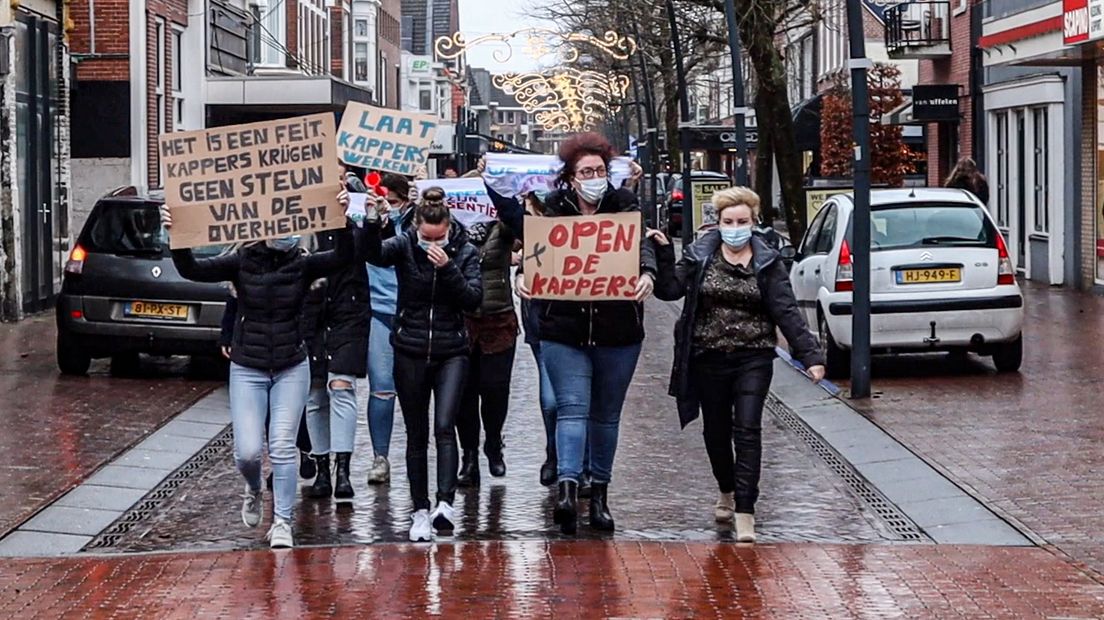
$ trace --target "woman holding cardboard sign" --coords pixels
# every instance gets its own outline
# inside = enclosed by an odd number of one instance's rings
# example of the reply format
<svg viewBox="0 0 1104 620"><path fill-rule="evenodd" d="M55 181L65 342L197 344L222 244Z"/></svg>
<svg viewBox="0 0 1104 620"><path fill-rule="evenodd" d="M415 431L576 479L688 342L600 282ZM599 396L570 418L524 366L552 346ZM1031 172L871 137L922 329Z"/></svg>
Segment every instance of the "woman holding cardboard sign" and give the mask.
<svg viewBox="0 0 1104 620"><path fill-rule="evenodd" d="M682 314L675 330L675 352L670 391L676 398L683 428L702 413L706 448L721 494L713 512L717 522L735 522L738 542L755 542L754 509L759 492L762 411L772 378L778 327L783 332L795 358L802 362L815 382L824 378L824 359L799 310L780 253L752 229L758 219L759 197L751 189L739 187L716 192L711 200L718 214L718 227L685 248L676 266L673 246L659 230L647 234L658 243L659 273L656 297L671 302L685 297Z"/></svg>
<svg viewBox="0 0 1104 620"><path fill-rule="evenodd" d="M540 350L557 400L556 441L559 492L553 518L564 533L574 534L577 526L577 501L579 484L582 478L584 455L589 444L591 476L590 525L599 530L612 531L614 527L607 496L617 444L622 407L640 354L644 333L642 302L652 293L656 271L654 251L650 243L641 244L640 276L636 283L634 298L623 301L584 301L542 300L540 327ZM628 189L615 189L608 180L609 165L615 153L609 142L597 133L576 134L562 145L559 155L564 164L558 180L559 188L547 196L544 207L544 217L589 216L640 212L636 195ZM533 297L520 274L515 285L523 299Z"/></svg>
<svg viewBox="0 0 1104 620"><path fill-rule="evenodd" d="M352 234L347 230L339 234L336 249L307 256L300 248L298 236L266 240L214 258L197 259L189 249L173 250L173 261L180 275L195 282L231 282L238 292L239 309L230 352L230 405L237 467L247 482L240 516L249 528L261 524L262 493L261 453L265 438L265 418L269 414L269 456L274 470L274 520L267 537L274 549L294 546L291 523L296 493L296 437L310 388L310 367L299 318L311 283L348 265L355 258ZM162 225L168 230L173 225L169 208L161 207ZM343 207L348 207L348 196L343 190L338 198Z"/></svg>
<svg viewBox="0 0 1104 620"><path fill-rule="evenodd" d="M468 370L469 345L464 313L479 309L483 295L478 255L462 226L452 221L442 188L428 188L415 212L413 229L382 242L379 223L365 226L368 262L381 267L395 267L398 281L397 313L390 338L394 349L394 378L407 432L407 469L414 509L409 537L412 542L430 542L434 530L443 535L452 534L456 521L454 502L459 460L456 437L456 423ZM431 516L428 483L429 404L432 395L435 405L432 427L437 447L437 505Z"/></svg>

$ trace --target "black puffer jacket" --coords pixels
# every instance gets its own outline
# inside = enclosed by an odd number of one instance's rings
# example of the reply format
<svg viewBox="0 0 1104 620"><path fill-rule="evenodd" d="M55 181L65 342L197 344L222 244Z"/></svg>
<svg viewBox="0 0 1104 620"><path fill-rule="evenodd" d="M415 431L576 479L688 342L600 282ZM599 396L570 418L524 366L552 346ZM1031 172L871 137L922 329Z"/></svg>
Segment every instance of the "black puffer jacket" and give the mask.
<svg viewBox="0 0 1104 620"><path fill-rule="evenodd" d="M521 203L515 199L502 196L488 186L487 191L498 212L498 221L475 224L468 228L469 239L476 248L479 254L483 286L483 299L480 309L471 314L476 317L488 316L515 311L511 273L511 260L515 241L522 238L525 212Z"/></svg>
<svg viewBox="0 0 1104 620"><path fill-rule="evenodd" d="M675 263L673 245L660 247L658 251L659 278L656 284L656 298L667 301L674 301L685 297L681 316L675 327L675 351L669 391L677 400L680 418L683 428L699 416L700 402L694 391L689 370L693 352L693 330L696 320L701 287L709 264L714 261L721 244L720 232L713 230L683 249L682 259ZM753 257L751 262L768 316L782 332L790 347L793 356L807 367L824 364L824 358L816 341L810 333L798 307L789 279L789 275L779 252L772 248L767 240L757 233L752 238Z"/></svg>
<svg viewBox="0 0 1104 620"><path fill-rule="evenodd" d="M429 360L441 360L470 353L464 313L478 310L482 300L482 288L478 252L468 241L463 227L454 222L450 229L448 244L445 249L451 260L445 267L438 269L429 260L426 252L419 247L415 227L396 237L381 241L379 224L366 225L364 236L368 261L377 267L395 267L399 283L398 313L393 324L391 342L396 352L413 357L424 357Z"/></svg>
<svg viewBox="0 0 1104 620"><path fill-rule="evenodd" d="M644 340L643 304L632 301L605 301L591 302L542 300L540 311L540 339L578 347L593 346L626 346L640 343ZM627 189L613 189L612 185L598 206L598 213L640 212L637 195ZM550 193L545 202L545 217L577 216L581 215L575 190L560 190ZM655 251L652 242L643 239L644 230L641 225L641 274L648 274L655 278L657 274Z"/></svg>
<svg viewBox="0 0 1104 620"><path fill-rule="evenodd" d="M307 356L301 325L303 304L311 283L318 278L328 276L351 262L354 257L353 239L349 231L338 234L337 249L308 255L298 248L285 252L274 251L261 242L218 257L198 259L187 249L173 251L174 264L183 278L200 282L232 281L238 293L238 315L232 343L231 361L241 366L268 371L279 371L302 362Z"/></svg>
<svg viewBox="0 0 1104 620"><path fill-rule="evenodd" d="M324 383L328 373L352 376L362 378L366 376L368 339L371 313L367 270L363 267L364 258L362 243L357 243L354 261L327 278L309 295L304 311L304 336L311 352L312 374L316 383L320 380ZM338 235L347 233L322 232L316 235L319 251L336 250Z"/></svg>

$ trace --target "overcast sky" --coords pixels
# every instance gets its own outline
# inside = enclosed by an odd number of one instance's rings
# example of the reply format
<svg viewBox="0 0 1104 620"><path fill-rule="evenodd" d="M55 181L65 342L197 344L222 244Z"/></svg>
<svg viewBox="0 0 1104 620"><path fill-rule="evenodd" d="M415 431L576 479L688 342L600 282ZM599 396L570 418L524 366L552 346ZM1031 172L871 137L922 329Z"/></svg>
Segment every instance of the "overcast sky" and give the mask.
<svg viewBox="0 0 1104 620"><path fill-rule="evenodd" d="M548 27L548 23L543 23L527 15L527 8L541 0L459 0L460 18L460 27L469 41L486 34L497 33L504 34L528 28L539 27ZM469 51L467 57L469 65L488 69L494 73L517 72L531 71L538 68L538 63L515 44L514 56L506 63L500 63L494 59L493 54L496 50L506 51L505 44L485 44Z"/></svg>

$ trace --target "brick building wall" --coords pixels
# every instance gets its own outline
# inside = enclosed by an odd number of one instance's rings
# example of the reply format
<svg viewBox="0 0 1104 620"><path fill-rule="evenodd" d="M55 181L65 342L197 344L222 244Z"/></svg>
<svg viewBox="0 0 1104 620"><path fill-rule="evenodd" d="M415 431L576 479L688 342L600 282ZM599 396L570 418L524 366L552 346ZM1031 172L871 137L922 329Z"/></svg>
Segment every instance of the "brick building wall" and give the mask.
<svg viewBox="0 0 1104 620"><path fill-rule="evenodd" d="M127 56L129 52L129 11L128 2L121 0L100 0L95 2L95 53L107 57L83 60L77 64L77 79L81 81L129 81ZM92 33L89 0L74 0L70 6L70 16L74 23L74 29L70 34L70 49L73 54L92 54Z"/></svg>
<svg viewBox="0 0 1104 620"><path fill-rule="evenodd" d="M161 187L158 143L162 128L158 127L158 111L156 90L158 78L158 57L157 24L163 19L164 27L162 46L164 46L164 60L162 70L163 87L162 110L165 134L171 132L174 125L173 113L174 109L172 97L174 75L172 70L175 60L172 56L172 37L174 25L185 27L188 21L187 8L187 0L147 0L147 55L146 74L147 137L146 141L147 155L148 183L150 187Z"/></svg>
<svg viewBox="0 0 1104 620"><path fill-rule="evenodd" d="M973 104L969 89L973 43L970 30L971 11L980 9L972 5L959 15L952 15L950 24L951 56L946 58L919 61L919 84L960 84L960 123L945 129L957 136L958 157L973 157ZM940 132L940 124L931 123L926 126L928 166L928 185L941 186L958 159L944 154L949 149L948 136Z"/></svg>
<svg viewBox="0 0 1104 620"><path fill-rule="evenodd" d="M343 27L345 18L347 14L343 8L345 2L341 2L336 6L329 9L329 16L330 30L329 34L330 46L330 56L331 60L329 69L334 76L342 79L344 70L344 52L347 42L344 37Z"/></svg>
<svg viewBox="0 0 1104 620"><path fill-rule="evenodd" d="M382 69L386 72L386 91L383 95L382 100L384 107L395 108L401 108L400 85L399 73L397 67L401 61L401 26L402 4L401 0L383 0L380 7L378 24L379 32L379 50L387 59L387 66Z"/></svg>
<svg viewBox="0 0 1104 620"><path fill-rule="evenodd" d="M1081 207L1080 211L1081 231L1079 242L1081 246L1081 289L1092 289L1095 285L1097 260L1097 229L1098 177L1097 164L1098 154L1096 150L1098 125L1098 70L1095 63L1086 63L1082 70L1082 127L1090 129L1087 135L1083 134L1080 141L1081 157L1080 181L1081 187Z"/></svg>

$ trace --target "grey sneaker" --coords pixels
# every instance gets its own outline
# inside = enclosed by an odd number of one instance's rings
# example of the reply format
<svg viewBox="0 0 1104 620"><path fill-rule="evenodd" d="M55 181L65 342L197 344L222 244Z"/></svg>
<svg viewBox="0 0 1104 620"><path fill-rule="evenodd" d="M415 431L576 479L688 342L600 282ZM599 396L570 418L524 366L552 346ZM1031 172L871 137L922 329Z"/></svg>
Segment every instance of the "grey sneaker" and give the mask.
<svg viewBox="0 0 1104 620"><path fill-rule="evenodd" d="M439 534L447 536L452 534L455 529L456 518L456 512L453 506L446 502L439 502L435 510L431 516L433 529Z"/></svg>
<svg viewBox="0 0 1104 620"><path fill-rule="evenodd" d="M369 472L368 481L369 485L382 485L390 483L390 466L388 458L377 454L374 459L373 464Z"/></svg>
<svg viewBox="0 0 1104 620"><path fill-rule="evenodd" d="M242 521L248 527L255 528L261 523L262 491L253 492L247 483L243 498L241 513Z"/></svg>
<svg viewBox="0 0 1104 620"><path fill-rule="evenodd" d="M734 493L721 493L715 507L715 512L714 514L716 523L731 523L734 518L735 510Z"/></svg>
<svg viewBox="0 0 1104 620"><path fill-rule="evenodd" d="M412 525L409 532L409 538L411 542L432 542L432 530L429 512L423 509L415 512L412 516Z"/></svg>
<svg viewBox="0 0 1104 620"><path fill-rule="evenodd" d="M270 542L271 549L286 548L292 548L294 545L292 529L289 523L280 518L276 518L266 537Z"/></svg>
<svg viewBox="0 0 1104 620"><path fill-rule="evenodd" d="M755 520L754 515L746 513L735 513L735 519L737 542L746 543L756 543Z"/></svg>

